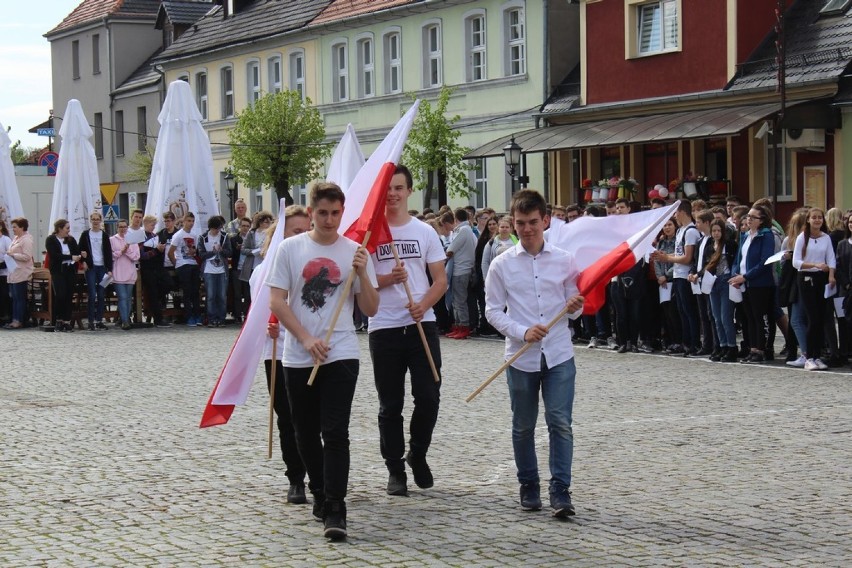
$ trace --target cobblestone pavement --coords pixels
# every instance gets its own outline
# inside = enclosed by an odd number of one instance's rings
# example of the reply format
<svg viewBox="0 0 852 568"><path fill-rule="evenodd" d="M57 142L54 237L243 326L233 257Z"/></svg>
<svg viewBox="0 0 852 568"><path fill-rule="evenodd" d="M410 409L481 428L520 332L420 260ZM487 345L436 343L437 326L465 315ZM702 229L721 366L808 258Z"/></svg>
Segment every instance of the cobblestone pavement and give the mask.
<svg viewBox="0 0 852 568"><path fill-rule="evenodd" d="M235 333L235 329L172 329L48 334L33 330L1 333L0 426L0 566L208 566L228 564L251 566L500 566L507 565L636 566L849 566L852 561L852 458L852 376L847 373L812 373L776 366L752 366L578 349L573 497L579 514L567 522L519 509L510 438L510 414L504 377L499 379L470 405L463 398L501 363L502 343L488 340L442 341L445 376L441 414L429 458L437 480L434 489L420 491L411 483L410 498L385 495L386 473L378 448L375 395L365 335L361 335L362 367L353 413L348 541L329 544L306 507L285 504L287 484L279 456L266 461L267 397L259 379L246 406L238 408L228 425L202 430L196 424ZM546 430L541 420L538 436L539 458L546 479Z"/></svg>

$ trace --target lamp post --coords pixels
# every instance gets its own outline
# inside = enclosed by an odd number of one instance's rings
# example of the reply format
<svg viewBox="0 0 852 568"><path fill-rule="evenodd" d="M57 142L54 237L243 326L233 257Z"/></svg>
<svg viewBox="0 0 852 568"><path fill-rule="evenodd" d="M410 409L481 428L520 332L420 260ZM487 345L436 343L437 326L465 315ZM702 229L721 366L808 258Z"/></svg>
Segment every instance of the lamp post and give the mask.
<svg viewBox="0 0 852 568"><path fill-rule="evenodd" d="M235 205L235 196L237 189L237 182L232 172L229 169L224 177L229 202L230 210L230 214L233 214Z"/></svg>
<svg viewBox="0 0 852 568"><path fill-rule="evenodd" d="M515 141L513 135L510 141L503 149L506 170L512 181L512 188L511 193L514 194L517 190L516 181L521 181L515 175L521 159L522 148Z"/></svg>

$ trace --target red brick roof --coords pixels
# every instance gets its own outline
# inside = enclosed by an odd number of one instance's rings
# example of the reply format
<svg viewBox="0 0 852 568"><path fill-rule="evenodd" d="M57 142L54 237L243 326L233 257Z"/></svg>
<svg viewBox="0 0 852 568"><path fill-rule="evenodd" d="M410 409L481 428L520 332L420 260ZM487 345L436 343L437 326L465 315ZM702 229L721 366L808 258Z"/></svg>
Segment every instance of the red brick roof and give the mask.
<svg viewBox="0 0 852 568"><path fill-rule="evenodd" d="M315 24L327 23L346 19L364 14L392 8L409 4L421 3L424 0L334 0L321 14L310 23Z"/></svg>
<svg viewBox="0 0 852 568"><path fill-rule="evenodd" d="M47 36L113 15L119 15L126 17L156 18L161 0L84 0L59 24L45 35Z"/></svg>

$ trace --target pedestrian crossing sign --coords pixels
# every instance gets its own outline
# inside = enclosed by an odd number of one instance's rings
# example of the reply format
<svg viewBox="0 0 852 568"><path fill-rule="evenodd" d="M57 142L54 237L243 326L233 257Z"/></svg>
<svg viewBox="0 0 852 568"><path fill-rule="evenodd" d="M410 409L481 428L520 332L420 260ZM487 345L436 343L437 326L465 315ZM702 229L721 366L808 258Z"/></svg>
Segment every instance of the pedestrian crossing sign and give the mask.
<svg viewBox="0 0 852 568"><path fill-rule="evenodd" d="M119 209L118 205L103 205L103 217L105 222L115 222L119 220Z"/></svg>

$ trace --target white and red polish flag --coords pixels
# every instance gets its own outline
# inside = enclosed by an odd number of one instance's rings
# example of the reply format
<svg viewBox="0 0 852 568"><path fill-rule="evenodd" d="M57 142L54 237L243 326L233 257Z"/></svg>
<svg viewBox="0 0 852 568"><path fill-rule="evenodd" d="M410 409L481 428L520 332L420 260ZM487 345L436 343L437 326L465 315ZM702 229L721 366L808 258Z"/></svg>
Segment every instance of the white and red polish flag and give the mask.
<svg viewBox="0 0 852 568"><path fill-rule="evenodd" d="M269 287L264 284L274 255L268 254L262 263L256 267L252 275L252 304L244 324L235 342L205 407L200 424L201 428L227 424L236 406L244 404L248 397L266 341L266 326L271 314L269 306ZM387 188L401 154L419 105L417 100L355 176L349 169L340 174L353 180L349 188L344 188L346 201L340 229L341 233L360 242L368 228L373 231L368 249L375 250L375 245L391 241L384 210ZM268 250L275 251L283 239L284 222L278 222ZM358 164L357 156L341 154L342 164ZM344 139L340 142L363 157L358 146ZM285 207L283 199L278 207L282 213Z"/></svg>
<svg viewBox="0 0 852 568"><path fill-rule="evenodd" d="M385 204L387 191L419 108L420 103L417 99L370 157L355 177L346 193L346 202L340 226L341 234L361 244L367 231L372 231L370 239L366 247L370 253L374 252L377 246L391 241L392 239L385 215Z"/></svg>
<svg viewBox="0 0 852 568"><path fill-rule="evenodd" d="M596 313L605 303L605 288L612 278L628 270L653 250L654 241L664 225L676 212L678 203L670 206L626 215L599 217L584 216L568 224L558 220L552 222L548 237L551 244L574 254L580 274L577 284L580 294L585 297L583 314L590 315Z"/></svg>

